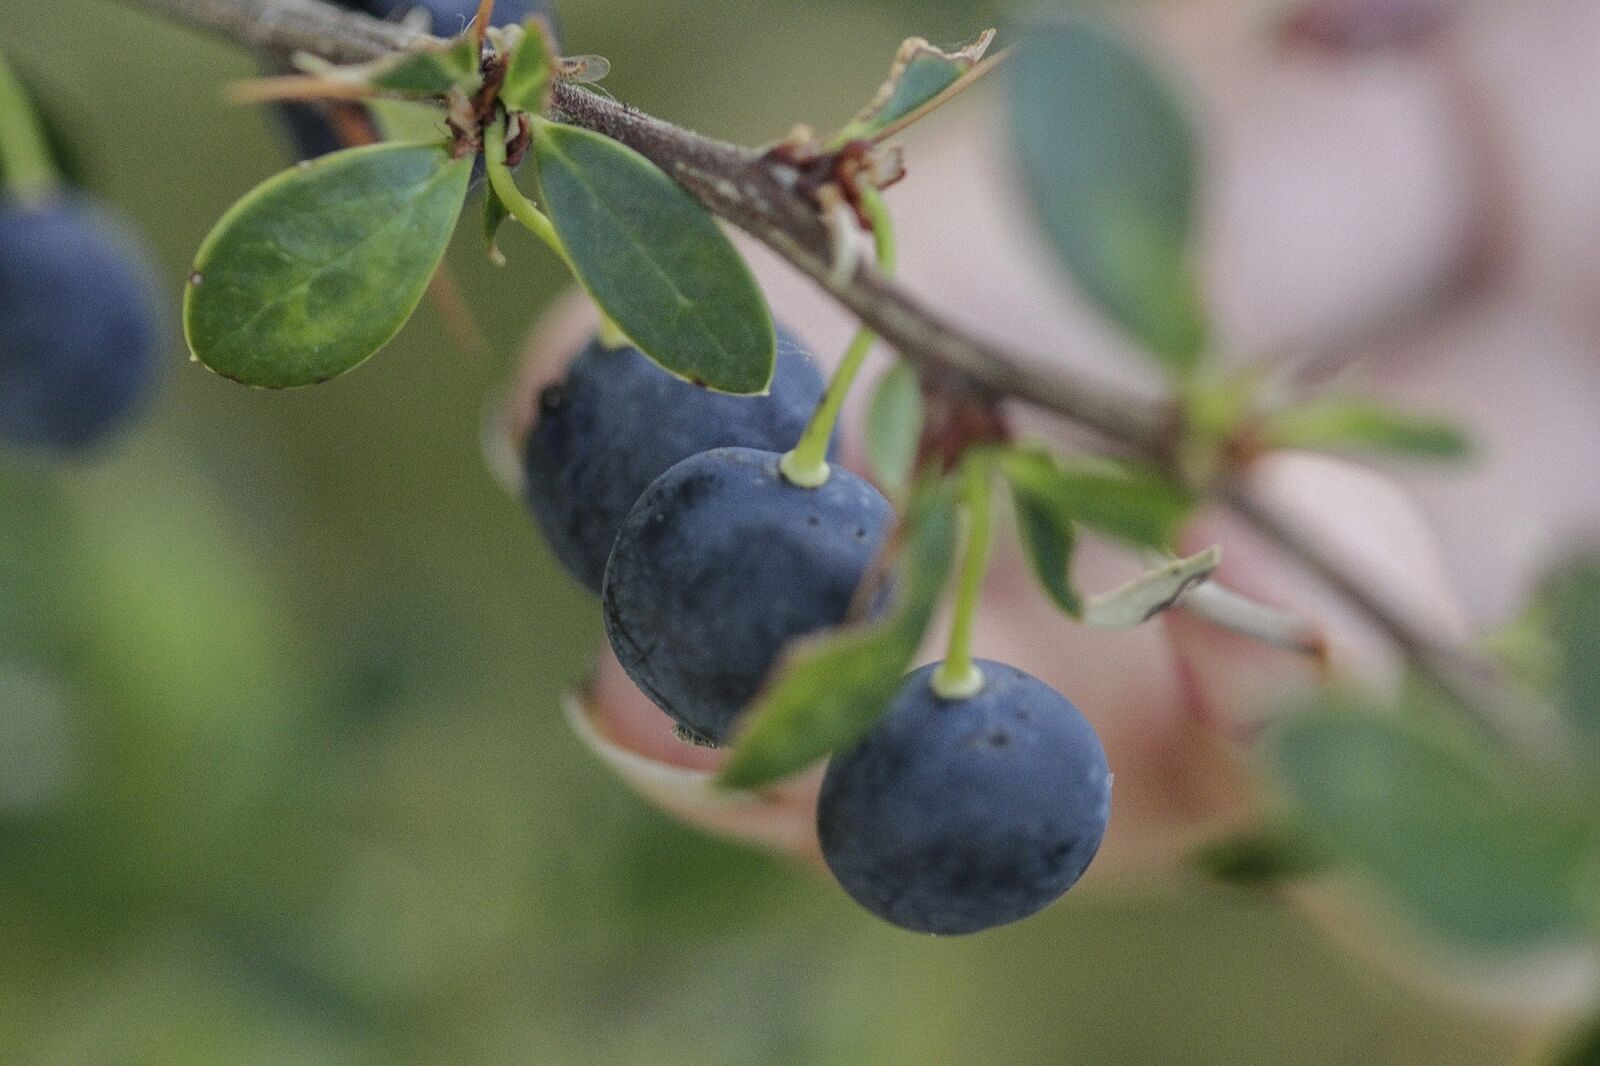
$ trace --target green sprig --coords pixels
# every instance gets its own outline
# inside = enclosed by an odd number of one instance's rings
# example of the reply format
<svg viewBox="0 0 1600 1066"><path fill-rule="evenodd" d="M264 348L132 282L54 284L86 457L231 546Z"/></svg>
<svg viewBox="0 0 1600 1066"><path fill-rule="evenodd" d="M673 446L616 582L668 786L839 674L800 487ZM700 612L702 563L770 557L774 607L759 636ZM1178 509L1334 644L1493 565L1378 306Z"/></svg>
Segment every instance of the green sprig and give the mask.
<svg viewBox="0 0 1600 1066"><path fill-rule="evenodd" d="M4 58L0 55L0 163L6 188L15 198L32 201L46 197L59 183L60 175L43 128L26 90Z"/></svg>
<svg viewBox="0 0 1600 1066"><path fill-rule="evenodd" d="M967 515L966 543L958 581L952 629L946 656L930 682L934 692L943 699L953 700L970 698L982 690L984 676L973 660L971 646L976 612L986 572L992 536L992 522L990 496L991 463L989 455L979 451L967 454L962 466L964 505Z"/></svg>
<svg viewBox="0 0 1600 1066"><path fill-rule="evenodd" d="M863 326L856 333L828 384L822 400L796 447L781 457L780 470L791 483L807 488L817 488L827 483L831 473L826 453L845 401L877 337L873 331ZM897 266L897 247L892 220L879 190L868 187L862 190L861 202L871 224L879 267L886 276L892 276Z"/></svg>
<svg viewBox="0 0 1600 1066"><path fill-rule="evenodd" d="M507 161L506 148L507 124L505 118L497 118L486 133L484 147L485 170L492 192L512 218L537 237L560 258L575 278L579 277L577 268L549 218L517 186ZM602 309L600 331L602 342L609 348L626 346L629 342L625 333Z"/></svg>

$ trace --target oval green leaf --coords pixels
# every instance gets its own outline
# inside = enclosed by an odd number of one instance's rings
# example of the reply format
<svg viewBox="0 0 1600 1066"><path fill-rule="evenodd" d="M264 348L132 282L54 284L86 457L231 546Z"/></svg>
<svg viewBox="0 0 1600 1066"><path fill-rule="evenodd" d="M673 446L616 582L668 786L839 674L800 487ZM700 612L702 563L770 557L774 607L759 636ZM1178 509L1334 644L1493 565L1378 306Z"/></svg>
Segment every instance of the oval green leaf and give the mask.
<svg viewBox="0 0 1600 1066"><path fill-rule="evenodd" d="M1161 549L1167 548L1192 509L1193 501L1167 480L1141 468L1088 457L1059 459L1040 449L1024 446L1008 450L1002 458L1002 468L1012 485L1096 531L1142 547Z"/></svg>
<svg viewBox="0 0 1600 1066"><path fill-rule="evenodd" d="M1441 417L1404 411L1365 399L1333 397L1277 413L1263 425L1263 434L1270 447L1386 454L1428 460L1459 460L1471 454L1471 443L1463 429L1453 421Z"/></svg>
<svg viewBox="0 0 1600 1066"><path fill-rule="evenodd" d="M444 146L380 144L338 152L284 172L261 184L228 210L201 246L184 300L184 327L190 350L200 362L223 376L255 387L286 388L319 383L352 369L387 343L412 315L444 253L465 198L471 171L471 158L452 159Z"/></svg>
<svg viewBox="0 0 1600 1066"><path fill-rule="evenodd" d="M481 83L477 43L469 34L436 49L426 49L380 61L367 67L367 83L376 88L402 94L441 97L458 87L469 94Z"/></svg>
<svg viewBox="0 0 1600 1066"><path fill-rule="evenodd" d="M853 139L878 137L909 121L929 107L977 67L995 36L992 28L956 51L945 51L920 38L910 38L904 41L897 53L889 76L868 105L828 143L835 148Z"/></svg>
<svg viewBox="0 0 1600 1066"><path fill-rule="evenodd" d="M763 394L769 386L775 359L775 331L765 299L743 260L710 216L692 198L642 155L601 135L564 125L537 121L533 140L543 204L586 290L638 348L669 372L717 391L738 394Z"/></svg>
<svg viewBox="0 0 1600 1066"><path fill-rule="evenodd" d="M551 44L544 23L538 19L531 19L525 24L523 36L514 47L500 92L501 101L508 110L529 112L539 116L548 109L554 58Z"/></svg>
<svg viewBox="0 0 1600 1066"><path fill-rule="evenodd" d="M1070 566L1076 539L1070 498L1060 482L1058 469L1050 456L1042 453L1018 450L1007 453L1000 464L1011 490L1018 521L1018 532L1037 580L1054 603L1070 616L1080 617L1083 609L1081 598L1071 583Z"/></svg>
<svg viewBox="0 0 1600 1066"><path fill-rule="evenodd" d="M1294 804L1299 822L1336 857L1366 873L1421 925L1466 948L1492 954L1569 944L1586 937L1592 906L1585 900L1594 859L1592 831L1534 799L1520 769L1492 757L1467 738L1434 734L1342 701L1288 719L1274 731L1269 746L1272 769Z"/></svg>
<svg viewBox="0 0 1600 1066"><path fill-rule="evenodd" d="M1592 549L1569 560L1547 579L1542 589L1541 601L1555 657L1557 704L1592 756L1600 752L1600 654L1595 653L1600 644L1600 550Z"/></svg>
<svg viewBox="0 0 1600 1066"><path fill-rule="evenodd" d="M28 200L48 194L59 179L59 163L43 116L35 105L35 93L13 72L4 55L0 53L0 182L0 194Z"/></svg>
<svg viewBox="0 0 1600 1066"><path fill-rule="evenodd" d="M1181 372L1193 369L1206 342L1206 327L1193 268L1191 242L1197 181L1196 149L1187 119L1167 84L1140 55L1103 29L1079 20L1040 25L1023 44L1012 80L1014 121L1023 172L1044 231L1082 290L1170 368Z"/></svg>

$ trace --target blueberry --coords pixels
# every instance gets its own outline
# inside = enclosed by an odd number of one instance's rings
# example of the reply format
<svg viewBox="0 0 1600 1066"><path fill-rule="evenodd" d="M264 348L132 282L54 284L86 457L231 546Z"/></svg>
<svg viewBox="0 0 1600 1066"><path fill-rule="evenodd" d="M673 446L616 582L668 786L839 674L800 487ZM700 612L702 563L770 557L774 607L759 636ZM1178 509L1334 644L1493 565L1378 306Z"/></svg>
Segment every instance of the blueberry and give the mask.
<svg viewBox="0 0 1600 1066"><path fill-rule="evenodd" d="M1111 776L1101 743L1087 720L1067 699L1037 679L1013 667L980 660L985 685L975 697L944 701L930 688L934 665L910 673L889 710L860 744L835 756L827 770L818 805L818 829L825 860L845 891L874 914L905 929L936 934L970 933L1021 919L1052 903L1078 880L1100 846L1110 811Z"/></svg>
<svg viewBox="0 0 1600 1066"><path fill-rule="evenodd" d="M314 159L348 147L336 131L329 116L329 109L334 107L346 109L354 118L365 114L358 107L347 103L283 103L274 107L298 159Z"/></svg>
<svg viewBox="0 0 1600 1066"><path fill-rule="evenodd" d="M780 327L777 359L770 394L762 397L738 397L710 392L666 373L633 348L609 350L594 340L574 359L563 380L544 388L537 418L524 445L525 497L557 559L581 583L598 594L612 545L627 514L651 482L680 460L716 447L741 446L782 452L797 443L824 390L822 378L804 349Z"/></svg>
<svg viewBox="0 0 1600 1066"><path fill-rule="evenodd" d="M720 448L681 461L651 484L630 512L618 536L606 572L603 599L606 630L621 665L645 693L682 726L712 743L724 741L736 716L756 694L784 647L793 639L844 622L860 582L892 518L891 507L875 487L837 467L826 484L817 490L795 487L778 473L779 453L745 448Z"/></svg>
<svg viewBox="0 0 1600 1066"><path fill-rule="evenodd" d="M429 13L432 33L442 37L456 36L465 30L475 16L479 5L477 0L335 0L342 6L362 11L380 18L398 19L407 15L411 10L419 8ZM553 4L547 0L497 0L492 16L492 25L499 26L523 23L534 14L553 19Z"/></svg>
<svg viewBox="0 0 1600 1066"><path fill-rule="evenodd" d="M276 108L298 158L309 160L349 146L338 134L329 114L336 109L346 112L351 122L365 122L365 109L345 102L330 101L314 103L283 103ZM384 19L400 19L418 7L428 13L430 31L439 36L449 37L461 33L476 15L478 0L333 0L339 6ZM555 33L554 0L497 0L491 23L498 26L523 23L532 16L542 16Z"/></svg>
<svg viewBox="0 0 1600 1066"><path fill-rule="evenodd" d="M158 338L150 271L141 250L105 212L77 194L63 194L39 206L0 200L0 441L56 452L79 450L100 440L126 420L153 381Z"/></svg>

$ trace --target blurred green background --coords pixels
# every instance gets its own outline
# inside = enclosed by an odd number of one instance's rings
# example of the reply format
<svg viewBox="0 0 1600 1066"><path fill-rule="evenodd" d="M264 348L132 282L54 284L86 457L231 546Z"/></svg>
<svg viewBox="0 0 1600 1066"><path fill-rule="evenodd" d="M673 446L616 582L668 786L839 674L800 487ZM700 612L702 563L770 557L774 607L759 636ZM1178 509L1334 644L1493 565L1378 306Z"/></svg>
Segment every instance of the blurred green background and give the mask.
<svg viewBox="0 0 1600 1066"><path fill-rule="evenodd" d="M562 282L553 260L518 233L504 237L512 269L489 268L470 225L451 257L498 355L490 361L457 352L426 307L381 359L325 387L278 395L247 391L186 364L177 338L176 303L190 255L224 207L287 159L269 115L222 105L221 86L254 70L249 57L107 1L6 0L0 45L59 94L89 155L99 189L145 230L159 254L174 321L168 382L152 415L99 461L62 470L0 457L0 1062L33 1064L670 1063L1489 1063L1509 1060L1509 1034L1425 1000L1333 951L1307 922L1261 898L1180 882L1083 892L1024 925L954 942L917 938L875 922L816 873L684 830L634 797L568 734L557 696L583 674L600 632L598 609L555 569L520 510L486 474L477 435L485 400L502 382L518 339ZM567 51L607 54L617 96L705 131L755 142L778 136L797 120L841 120L869 95L903 35L961 41L993 16L965 3L569 0L564 9Z"/></svg>

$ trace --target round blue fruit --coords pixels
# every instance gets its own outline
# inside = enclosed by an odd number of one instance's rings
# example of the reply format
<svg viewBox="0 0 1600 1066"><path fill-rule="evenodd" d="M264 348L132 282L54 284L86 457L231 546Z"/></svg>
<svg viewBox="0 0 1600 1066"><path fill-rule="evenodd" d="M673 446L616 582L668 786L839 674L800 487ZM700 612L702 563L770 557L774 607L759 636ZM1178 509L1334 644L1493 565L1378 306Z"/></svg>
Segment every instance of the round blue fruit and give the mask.
<svg viewBox="0 0 1600 1066"><path fill-rule="evenodd" d="M437 36L450 37L458 35L466 29L475 16L479 5L477 0L337 0L342 6L362 10L379 18L398 19L417 8L427 12L431 20L431 32ZM494 26L521 24L534 15L553 18L553 4L544 0L496 0L491 21Z"/></svg>
<svg viewBox="0 0 1600 1066"><path fill-rule="evenodd" d="M290 140L296 159L314 159L348 147L339 136L328 116L326 109L330 105L318 103L282 103L274 108L279 117L283 130ZM355 107L346 103L338 103L330 106Z"/></svg>
<svg viewBox="0 0 1600 1066"><path fill-rule="evenodd" d="M824 381L804 348L780 327L777 359L769 395L744 398L711 392L666 373L634 348L607 349L595 339L574 359L562 381L547 386L540 395L538 416L523 447L526 499L555 556L580 583L599 594L610 550L627 514L651 482L681 460L716 447L739 446L782 452L796 444L823 394Z"/></svg>
<svg viewBox="0 0 1600 1066"><path fill-rule="evenodd" d="M782 478L777 452L723 447L681 461L652 483L630 512L618 536L607 568L603 596L605 628L618 660L636 684L685 729L714 744L725 740L735 719L757 693L786 645L797 638L844 622L868 566L892 519L891 507L876 489L852 473L836 468L826 484L816 489L799 488Z"/></svg>
<svg viewBox="0 0 1600 1066"><path fill-rule="evenodd" d="M43 450L72 452L94 444L122 424L138 405L155 377L158 336L150 271L139 247L110 217L87 200L69 193L37 206L0 200L0 441Z"/></svg>
<svg viewBox="0 0 1600 1066"><path fill-rule="evenodd" d="M1079 879L1101 844L1110 812L1111 776L1103 748L1091 725L1070 701L1031 675L1001 663L979 661L985 684L976 697L942 700L931 688L934 665L910 673L889 710L862 742L832 758L818 803L818 829L824 857L839 882L854 899L884 920L913 931L940 934L973 933L1030 916L1058 898Z"/></svg>

